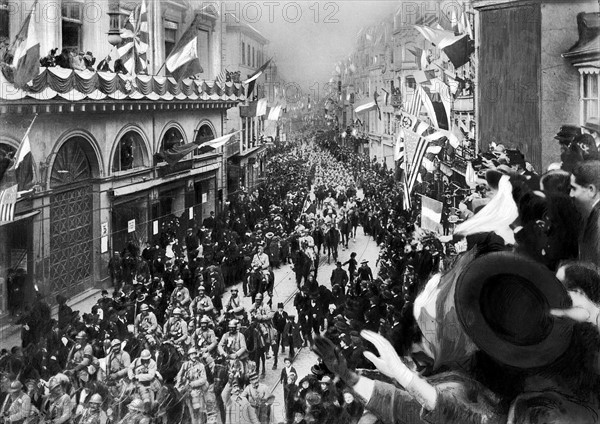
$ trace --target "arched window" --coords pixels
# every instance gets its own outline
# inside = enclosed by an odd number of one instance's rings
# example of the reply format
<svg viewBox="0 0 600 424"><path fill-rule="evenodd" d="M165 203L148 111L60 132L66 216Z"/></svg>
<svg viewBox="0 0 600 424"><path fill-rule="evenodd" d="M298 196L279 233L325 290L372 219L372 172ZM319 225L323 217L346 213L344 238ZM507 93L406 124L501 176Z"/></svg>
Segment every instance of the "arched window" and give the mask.
<svg viewBox="0 0 600 424"><path fill-rule="evenodd" d="M3 176L7 169L11 166L12 162L12 157L13 159L16 152L16 148L8 144L0 143L0 182Z"/></svg>
<svg viewBox="0 0 600 424"><path fill-rule="evenodd" d="M119 141L113 157L112 172L116 172L129 170L145 166L144 143L141 135L135 131L128 131L123 135Z"/></svg>
<svg viewBox="0 0 600 424"><path fill-rule="evenodd" d="M162 141L162 150L166 151L180 145L184 144L184 139L179 129L175 128L170 128L165 134Z"/></svg>
<svg viewBox="0 0 600 424"><path fill-rule="evenodd" d="M50 182L50 187L54 188L69 184L81 182L92 178L93 174L92 165L89 158L94 154L90 152L91 147L86 139L79 136L75 136L66 141L60 148L55 158L51 173Z"/></svg>
<svg viewBox="0 0 600 424"><path fill-rule="evenodd" d="M210 126L203 123L198 130L195 139L195 143L199 145L206 142L213 140L215 136ZM213 151L215 150L209 147L202 147L195 150L193 155L200 155Z"/></svg>

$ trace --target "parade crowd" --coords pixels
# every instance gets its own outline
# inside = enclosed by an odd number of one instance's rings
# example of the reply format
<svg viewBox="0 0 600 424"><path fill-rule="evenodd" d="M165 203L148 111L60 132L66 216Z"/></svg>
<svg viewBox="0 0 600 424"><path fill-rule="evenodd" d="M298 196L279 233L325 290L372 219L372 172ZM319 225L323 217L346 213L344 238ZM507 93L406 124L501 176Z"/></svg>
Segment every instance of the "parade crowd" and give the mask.
<svg viewBox="0 0 600 424"><path fill-rule="evenodd" d="M562 127L556 138L562 147L562 161L540 176L530 169L523 156L497 146L472 162L479 177L476 185L458 198L457 221L440 234L421 229L420 194L433 195L427 170L412 196L413 208L405 211L399 173L333 141L329 134L314 134L311 141L275 147L270 153L265 184L252 192L240 191L217 217L212 214L197 228L181 229L176 217L163 225L160 239L141 248L134 241L113 257L109 266L115 290L111 297L107 291L89 313L81 316L59 296L59 320L50 320L50 310L40 294L28 315L23 317L23 347L15 347L0 359L2 371L0 411L8 422L37 419L55 424L120 422L274 423L273 396L263 382L267 359L273 356L273 371L280 374L286 423L539 423L597 423L599 418L597 354L600 347L599 266L600 262L600 166L596 144L576 128ZM298 292L292 301L297 314L288 314L280 301L273 309L274 269L292 263ZM339 251L351 251L358 230L373 238L380 251L375 274L365 259L358 264L356 251L343 263ZM309 346L319 357L308 375L300 376L293 365L297 349ZM330 276L318 271L321 261L336 264ZM251 307L243 307L241 298L251 297ZM442 193L448 193L449 182L444 180Z"/></svg>

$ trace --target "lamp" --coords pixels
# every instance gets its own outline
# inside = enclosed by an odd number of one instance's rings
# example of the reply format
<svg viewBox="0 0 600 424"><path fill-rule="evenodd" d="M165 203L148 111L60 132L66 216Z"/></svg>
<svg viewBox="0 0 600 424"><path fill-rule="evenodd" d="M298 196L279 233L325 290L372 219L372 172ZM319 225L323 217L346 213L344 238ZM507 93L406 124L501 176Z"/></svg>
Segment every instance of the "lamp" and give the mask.
<svg viewBox="0 0 600 424"><path fill-rule="evenodd" d="M108 7L109 22L108 41L111 45L115 46L119 45L122 41L121 34L121 19L120 4L120 0L109 0Z"/></svg>

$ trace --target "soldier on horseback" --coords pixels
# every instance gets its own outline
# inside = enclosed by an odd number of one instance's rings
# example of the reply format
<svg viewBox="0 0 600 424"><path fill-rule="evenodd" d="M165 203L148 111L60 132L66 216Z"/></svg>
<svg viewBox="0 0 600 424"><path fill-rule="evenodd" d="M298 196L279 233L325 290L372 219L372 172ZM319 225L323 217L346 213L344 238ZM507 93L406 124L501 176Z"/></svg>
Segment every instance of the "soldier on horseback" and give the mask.
<svg viewBox="0 0 600 424"><path fill-rule="evenodd" d="M176 287L173 291L170 298L170 303L172 307L185 309L187 311L191 302L191 299L189 291L184 285L183 279L179 278L176 282Z"/></svg>
<svg viewBox="0 0 600 424"><path fill-rule="evenodd" d="M268 282L270 275L270 262L269 257L264 251L264 244L259 244L257 251L252 260L252 264L250 265L254 268L257 268L261 270L265 278Z"/></svg>
<svg viewBox="0 0 600 424"><path fill-rule="evenodd" d="M165 341L169 341L171 342L181 350L179 351L186 352L183 349L189 335L188 333L187 324L182 317L182 308L175 308L173 311L173 315L165 324L163 334L164 332Z"/></svg>
<svg viewBox="0 0 600 424"><path fill-rule="evenodd" d="M88 406L83 412L79 421L79 424L105 424L109 421L107 415L101 408L103 401L102 396L97 393L91 396L88 402Z"/></svg>
<svg viewBox="0 0 600 424"><path fill-rule="evenodd" d="M148 349L156 345L156 332L158 328L158 322L155 314L151 311L149 309L148 305L144 303L140 307L140 312L135 319L134 326L134 335L144 340L144 343Z"/></svg>
<svg viewBox="0 0 600 424"><path fill-rule="evenodd" d="M154 400L158 383L157 372L157 365L155 360L153 359L149 350L145 349L141 353L140 357L135 359L130 365L128 372L128 376L132 383L136 388L144 403L148 408Z"/></svg>
<svg viewBox="0 0 600 424"><path fill-rule="evenodd" d="M34 407L32 406L30 397L22 390L23 387L22 383L17 380L11 383L8 391L9 393L11 404L4 416L4 422L12 424L24 424L32 414Z"/></svg>
<svg viewBox="0 0 600 424"><path fill-rule="evenodd" d="M150 419L145 412L145 407L143 401L139 399L134 399L128 406L129 411L118 424L150 424L151 420Z"/></svg>
<svg viewBox="0 0 600 424"><path fill-rule="evenodd" d="M221 356L231 360L239 360L244 361L248 358L245 336L238 331L238 322L236 319L232 319L229 323L228 327L229 331L223 335L218 346L218 351Z"/></svg>
<svg viewBox="0 0 600 424"><path fill-rule="evenodd" d="M203 316L200 320L200 327L196 329L192 336L192 341L193 345L203 357L206 354L214 356L214 351L218 344L218 340L216 336L214 331L209 327L210 320L207 316Z"/></svg>
<svg viewBox="0 0 600 424"><path fill-rule="evenodd" d="M244 307L241 304L241 300L238 296L238 292L239 292L237 288L232 288L231 291L231 296L225 308L225 313L232 315L237 319L243 318L245 311Z"/></svg>
<svg viewBox="0 0 600 424"><path fill-rule="evenodd" d="M215 309L212 301L210 297L206 295L204 286L200 285L198 288L198 294L190 304L190 310L191 316L198 319L203 316L207 315L214 318Z"/></svg>
<svg viewBox="0 0 600 424"><path fill-rule="evenodd" d="M96 361L93 354L93 348L87 341L87 335L85 331L80 331L76 337L76 342L71 351L67 360L67 372L75 373L84 368L89 370L90 374L94 374L96 370L95 365Z"/></svg>
<svg viewBox="0 0 600 424"><path fill-rule="evenodd" d="M198 357L198 351L193 347L188 350L189 361L184 362L180 370L175 379L175 387L182 395L186 397L186 402L192 418L192 424L200 423L204 422L203 412L205 411L205 395L208 389L208 385L205 367Z"/></svg>
<svg viewBox="0 0 600 424"><path fill-rule="evenodd" d="M106 359L106 375L105 379L107 384L112 385L120 385L120 381L127 376L131 362L130 355L121 349L121 341L117 339L113 339L111 343L111 347L108 355Z"/></svg>
<svg viewBox="0 0 600 424"><path fill-rule="evenodd" d="M65 392L59 375L52 377L49 382L50 395L46 402L43 406L42 411L45 412L45 422L53 424L64 424L69 423L72 413L70 396ZM65 375L61 375L66 379L68 379Z"/></svg>

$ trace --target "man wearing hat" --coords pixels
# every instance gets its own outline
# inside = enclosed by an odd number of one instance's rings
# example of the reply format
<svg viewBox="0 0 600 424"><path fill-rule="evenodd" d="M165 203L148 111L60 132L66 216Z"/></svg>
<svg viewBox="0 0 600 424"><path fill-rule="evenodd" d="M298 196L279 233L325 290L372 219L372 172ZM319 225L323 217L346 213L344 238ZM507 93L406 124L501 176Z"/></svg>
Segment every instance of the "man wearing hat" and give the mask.
<svg viewBox="0 0 600 424"><path fill-rule="evenodd" d="M231 385L227 384L223 390L222 397L225 409L225 423L248 424L256 424L260 423L255 410L250 404L246 397L241 396L241 391L236 381Z"/></svg>
<svg viewBox="0 0 600 424"><path fill-rule="evenodd" d="M570 195L583 218L583 223L579 237L579 259L583 261L589 261L600 267L600 161L596 160L581 162L575 168L571 176L571 186Z"/></svg>
<svg viewBox="0 0 600 424"><path fill-rule="evenodd" d="M31 416L32 408L30 397L22 391L23 386L17 379L11 383L8 391L10 395L11 404L8 410L5 414L5 422L10 423L22 424L27 418Z"/></svg>
<svg viewBox="0 0 600 424"><path fill-rule="evenodd" d="M207 354L212 356L214 353L214 351L218 344L218 340L216 336L214 331L209 327L211 320L206 316L202 316L199 323L199 327L194 332L192 336L192 342L198 351L203 356Z"/></svg>
<svg viewBox="0 0 600 424"><path fill-rule="evenodd" d="M215 308L211 299L206 293L205 288L202 284L198 288L198 294L190 304L190 312L192 317L197 317L206 315L214 318Z"/></svg>
<svg viewBox="0 0 600 424"><path fill-rule="evenodd" d="M196 234L194 234L193 228L188 228L186 234L185 239L187 255L188 259L188 263L192 263L198 254L198 250L199 244L198 238Z"/></svg>
<svg viewBox="0 0 600 424"><path fill-rule="evenodd" d="M221 356L231 360L246 360L248 356L246 343L244 335L238 332L238 320L234 319L229 321L228 327L229 331L222 336L218 346L218 351Z"/></svg>
<svg viewBox="0 0 600 424"><path fill-rule="evenodd" d="M330 278L331 286L338 285L342 288L345 293L346 290L346 285L348 284L349 278L347 273L342 267L342 263L338 261L336 264L336 268L333 270Z"/></svg>
<svg viewBox="0 0 600 424"><path fill-rule="evenodd" d="M62 380L69 381L68 377L63 374L58 374L50 379L48 383L50 393L48 398L42 407L42 413L44 413L46 421L53 424L62 424L69 423L72 415L71 400L70 396L64 392Z"/></svg>
<svg viewBox="0 0 600 424"><path fill-rule="evenodd" d="M205 408L205 394L208 389L208 385L205 367L198 357L198 351L192 346L187 353L189 359L183 363L175 379L175 387L184 397L186 394L186 404L192 418L192 422L201 422L200 415Z"/></svg>
<svg viewBox="0 0 600 424"><path fill-rule="evenodd" d="M151 423L150 417L146 414L146 408L143 401L140 399L135 399L127 406L128 412L123 418L120 422L124 423L147 424Z"/></svg>
<svg viewBox="0 0 600 424"><path fill-rule="evenodd" d="M155 314L151 311L146 303L142 303L139 309L140 313L136 317L134 323L134 335L137 337L143 338L149 345L153 345L153 343L149 343L148 336L154 338L158 327L158 322Z"/></svg>
<svg viewBox="0 0 600 424"><path fill-rule="evenodd" d="M129 368L131 364L131 361L129 353L123 350L119 339L112 339L110 350L106 358L106 383L110 385L116 385L120 386L123 378L128 375Z"/></svg>
<svg viewBox="0 0 600 424"><path fill-rule="evenodd" d="M149 350L145 349L141 352L139 359L137 357L130 365L128 372L128 376L132 383L137 389L145 405L150 406L155 397L154 391L158 382L156 372L157 374L157 365Z"/></svg>
<svg viewBox="0 0 600 424"><path fill-rule="evenodd" d="M77 372L82 369L91 366L95 366L97 361L94 357L92 346L87 341L87 335L85 331L80 331L77 335L75 349L68 360L67 371Z"/></svg>
<svg viewBox="0 0 600 424"><path fill-rule="evenodd" d="M287 320L288 314L284 310L284 303L278 303L277 307L277 311L273 315L271 319L272 325L276 332L275 339L272 343L274 358L273 370L277 369L278 359L278 355L280 344L282 348L282 353L284 353L285 349L283 345L283 334Z"/></svg>
<svg viewBox="0 0 600 424"><path fill-rule="evenodd" d="M106 424L108 420L107 414L102 410L101 406L103 402L103 399L101 395L96 393L89 399L87 408L84 409L81 415L80 424Z"/></svg>
<svg viewBox="0 0 600 424"><path fill-rule="evenodd" d="M186 321L182 317L182 309L178 307L173 310L172 316L164 325L163 333L166 340L170 340L177 346L183 349L183 345L186 341L189 335Z"/></svg>
<svg viewBox="0 0 600 424"><path fill-rule="evenodd" d="M238 296L239 289L235 288L231 288L231 295L229 300L226 305L225 312L229 314L234 316L236 319L240 319L244 316L245 312L244 308L241 304L241 300Z"/></svg>
<svg viewBox="0 0 600 424"><path fill-rule="evenodd" d="M184 280L180 278L176 280L176 287L172 292L170 300L170 304L176 307L184 308L188 308L191 301L190 294L188 288L184 286Z"/></svg>
<svg viewBox="0 0 600 424"><path fill-rule="evenodd" d="M258 375L253 371L248 375L250 382L242 392L241 396L247 399L250 404L255 410L260 424L269 424L271 421L271 414L272 416L271 406L275 396L270 394L270 391L266 385L259 382Z"/></svg>
<svg viewBox="0 0 600 424"><path fill-rule="evenodd" d="M254 256L252 260L251 266L260 270L264 275L265 279L269 280L270 274L270 262L269 257L264 251L264 245L260 244L257 249L257 253Z"/></svg>

